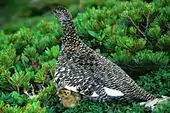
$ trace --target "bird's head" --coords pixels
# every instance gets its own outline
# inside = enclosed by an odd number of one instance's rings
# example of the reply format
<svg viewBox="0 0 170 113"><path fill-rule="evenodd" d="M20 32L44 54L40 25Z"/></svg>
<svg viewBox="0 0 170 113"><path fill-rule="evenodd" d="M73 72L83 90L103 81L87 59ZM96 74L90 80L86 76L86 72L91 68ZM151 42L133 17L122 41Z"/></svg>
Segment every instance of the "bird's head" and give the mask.
<svg viewBox="0 0 170 113"><path fill-rule="evenodd" d="M63 6L58 6L52 10L54 14L54 16L58 18L59 20L59 21L63 22L67 21L72 20L72 16L70 12L67 10L69 9L67 9Z"/></svg>

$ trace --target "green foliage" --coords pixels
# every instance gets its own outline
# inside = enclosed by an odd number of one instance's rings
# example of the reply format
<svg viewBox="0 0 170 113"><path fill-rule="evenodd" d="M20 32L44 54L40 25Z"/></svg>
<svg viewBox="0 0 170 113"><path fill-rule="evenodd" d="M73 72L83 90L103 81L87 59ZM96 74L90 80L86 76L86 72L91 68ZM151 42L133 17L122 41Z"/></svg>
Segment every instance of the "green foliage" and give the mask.
<svg viewBox="0 0 170 113"><path fill-rule="evenodd" d="M170 50L170 26L169 22L170 18L170 12L169 8L170 4L169 0L157 0L153 1L137 0L87 0L85 1L81 0L79 5L76 0L74 4L69 5L71 1L66 3L76 16L75 16L74 21L81 39L89 46L97 52L116 63L128 73L142 87L156 96L169 95L170 93L170 70L169 66ZM74 108L65 109L60 103L58 97L56 94L56 89L53 83L54 73L57 60L61 46L60 38L61 36L61 29L57 20L47 14L48 15L24 18L20 18L4 26L2 31L0 31L0 108L0 112L7 113L52 113L56 112L73 113L79 112L80 113L101 113L105 112L110 113L152 113L150 112L159 113L168 113L170 110L170 101L166 101L163 103L158 105L154 111L149 108L142 107L138 103L126 104L118 103L114 102L102 103L87 101L82 101ZM47 7L52 4L58 3L58 0L50 2L44 1L40 1L30 6L32 8L39 4L38 8L41 10L46 7L44 3L47 3ZM38 12L29 13L34 9L31 9L27 12L21 13L21 16L35 14ZM78 6L82 12L77 14L76 15ZM31 95L33 91L35 94ZM33 97L27 95L29 94Z"/></svg>
<svg viewBox="0 0 170 113"><path fill-rule="evenodd" d="M170 52L170 50L168 49L170 46L170 36L166 35L165 36L161 36L161 37L158 41L158 46L162 49L166 51Z"/></svg>
<svg viewBox="0 0 170 113"><path fill-rule="evenodd" d="M153 38L160 38L161 34L160 27L157 25L156 25L152 27L151 26L148 32L148 35Z"/></svg>
<svg viewBox="0 0 170 113"><path fill-rule="evenodd" d="M19 94L15 91L14 91L11 93L7 94L1 93L0 101L1 100L5 103L9 104L13 106L17 105L22 106L26 104L27 102L26 96L25 95L21 95Z"/></svg>
<svg viewBox="0 0 170 113"><path fill-rule="evenodd" d="M3 113L38 113L36 112L42 113L46 113L46 108L42 108L40 105L40 102L33 100L32 100L29 102L28 103L25 107L22 108L17 106L11 106L8 104L4 105L6 104L2 104L2 108L1 108Z"/></svg>
<svg viewBox="0 0 170 113"><path fill-rule="evenodd" d="M27 107L26 105L23 113L39 113L37 112L42 113L46 113L46 108L42 108L39 101L33 101L31 100L27 105Z"/></svg>
<svg viewBox="0 0 170 113"><path fill-rule="evenodd" d="M137 83L147 90L158 96L167 95L170 93L170 88L169 90L170 84L170 70L161 69L157 72L152 72L151 74L147 74L139 77L139 80L137 80Z"/></svg>
<svg viewBox="0 0 170 113"><path fill-rule="evenodd" d="M158 113L162 112L167 113L170 111L170 107L169 104L170 106L170 101L166 101L162 103L158 105L158 106L154 111L153 113Z"/></svg>
<svg viewBox="0 0 170 113"><path fill-rule="evenodd" d="M14 89L16 89L19 93L19 89L20 87L27 88L28 88L30 84L29 85L30 80L33 75L33 73L28 71L25 75L23 71L21 71L16 73L15 73L11 76L13 77L9 77L9 81L8 81Z"/></svg>
<svg viewBox="0 0 170 113"><path fill-rule="evenodd" d="M169 60L169 57L165 54L167 53L161 52L156 52L154 53L150 50L146 50L138 52L134 58L135 63L142 65L143 63L154 64L160 66L160 65L164 65L168 64Z"/></svg>
<svg viewBox="0 0 170 113"><path fill-rule="evenodd" d="M47 50L45 52L46 56L53 57L51 58L56 58L59 54L59 46L57 45L58 46L53 46L51 49L47 48Z"/></svg>
<svg viewBox="0 0 170 113"><path fill-rule="evenodd" d="M2 50L0 50L0 56L1 54L0 58L1 56L0 61L0 65L5 67L8 68L14 65L14 63L16 60L16 49L12 46L9 45L7 48L2 48Z"/></svg>

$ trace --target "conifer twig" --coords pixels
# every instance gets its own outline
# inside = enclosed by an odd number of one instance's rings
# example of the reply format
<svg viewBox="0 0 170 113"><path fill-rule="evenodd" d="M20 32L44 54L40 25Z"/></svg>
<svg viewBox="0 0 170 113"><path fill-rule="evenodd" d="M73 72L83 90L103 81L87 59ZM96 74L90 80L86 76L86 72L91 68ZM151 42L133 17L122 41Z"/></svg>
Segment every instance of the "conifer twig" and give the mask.
<svg viewBox="0 0 170 113"><path fill-rule="evenodd" d="M145 37L147 37L145 35L135 23L129 15L128 17L129 19L138 31Z"/></svg>

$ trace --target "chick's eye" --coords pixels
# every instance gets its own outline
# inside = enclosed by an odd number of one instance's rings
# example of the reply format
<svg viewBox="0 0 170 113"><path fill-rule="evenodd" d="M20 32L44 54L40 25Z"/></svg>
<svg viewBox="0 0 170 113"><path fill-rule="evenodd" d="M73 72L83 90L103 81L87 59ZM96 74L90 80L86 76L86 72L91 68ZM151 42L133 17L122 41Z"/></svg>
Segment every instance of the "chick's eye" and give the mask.
<svg viewBox="0 0 170 113"><path fill-rule="evenodd" d="M67 92L65 91L63 91L63 94L67 94Z"/></svg>

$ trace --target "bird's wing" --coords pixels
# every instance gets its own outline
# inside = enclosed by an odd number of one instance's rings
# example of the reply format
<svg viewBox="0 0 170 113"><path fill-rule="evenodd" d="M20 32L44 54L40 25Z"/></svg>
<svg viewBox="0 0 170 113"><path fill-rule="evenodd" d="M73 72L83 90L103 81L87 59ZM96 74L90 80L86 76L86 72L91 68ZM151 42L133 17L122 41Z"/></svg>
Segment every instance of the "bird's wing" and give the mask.
<svg viewBox="0 0 170 113"><path fill-rule="evenodd" d="M93 97L101 99L109 97L113 97L122 96L124 95L121 91L107 87L103 84L105 84L104 81L103 81L99 79L94 77L90 72L85 70L84 67L78 66L80 65L75 65L73 61L72 63L72 59L68 61L66 61L68 62L64 65L57 66L57 68L55 74L55 82L58 89L60 89L64 88L70 90L74 92L77 92L85 96L93 98Z"/></svg>
<svg viewBox="0 0 170 113"><path fill-rule="evenodd" d="M93 77L102 81L104 82L102 84L106 87L105 92L107 88L111 89L113 90L109 91L111 90L107 90L107 92L110 92L114 90L119 91L123 94L125 98L127 98L126 100L147 100L155 98L155 97L146 91L142 88L137 85L134 80L129 77L128 74L117 65L104 57L98 54L94 51L88 47L84 47L86 48L80 49L82 50L76 53L72 56L73 61L76 66L81 66L83 67L85 71L89 71L89 72Z"/></svg>
<svg viewBox="0 0 170 113"><path fill-rule="evenodd" d="M76 66L78 66L83 67L85 71L88 71L91 75L92 76L106 82L106 83L111 81L112 79L112 84L119 86L123 83L127 82L126 86L127 85L132 83L130 82L134 82L119 66L112 62L108 60L104 57L98 54L94 51L88 47L87 47L83 50L79 51L72 56L73 61Z"/></svg>

